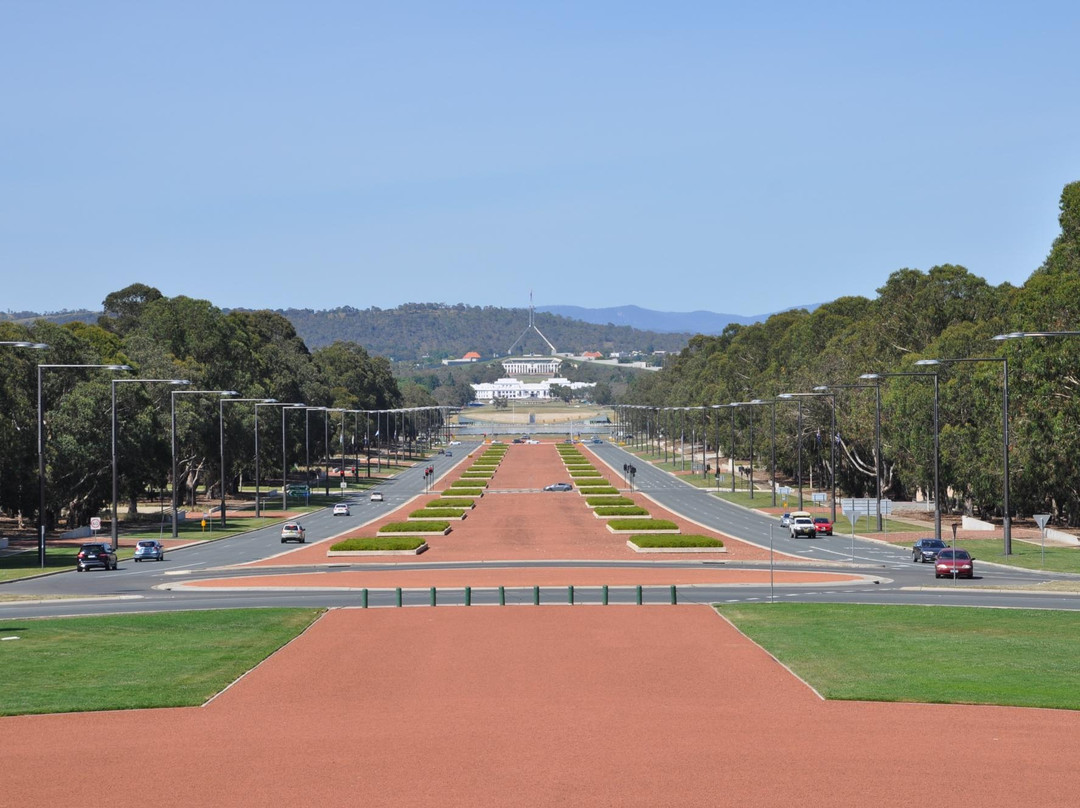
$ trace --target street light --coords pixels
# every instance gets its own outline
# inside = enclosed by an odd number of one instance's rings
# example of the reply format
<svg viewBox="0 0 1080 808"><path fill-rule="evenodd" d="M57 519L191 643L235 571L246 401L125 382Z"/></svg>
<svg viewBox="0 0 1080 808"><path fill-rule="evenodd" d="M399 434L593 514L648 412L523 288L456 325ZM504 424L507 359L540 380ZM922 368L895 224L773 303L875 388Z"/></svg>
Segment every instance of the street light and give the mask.
<svg viewBox="0 0 1080 808"><path fill-rule="evenodd" d="M799 454L799 506L802 510L801 461L802 431L802 414L801 397L829 397L831 401L831 430L829 438L830 446L830 473L831 477L830 514L831 521L835 524L836 518L836 448L835 393L822 391L815 387L815 392L793 393L780 394L778 398L788 399L793 398L799 398L799 440L798 444Z"/></svg>
<svg viewBox="0 0 1080 808"><path fill-rule="evenodd" d="M752 500L754 496L753 469L754 460L753 439L753 406L754 402L733 402L731 407L742 407L746 406L750 407L749 438L749 495Z"/></svg>
<svg viewBox="0 0 1080 808"><path fill-rule="evenodd" d="M921 366L969 362L1001 362L1003 369L1003 389L1002 408L1003 430L1003 529L1004 555L1011 555L1010 479L1009 466L1009 421L1008 364L1007 357L973 357L969 358L939 359L928 359L918 360L913 364Z"/></svg>
<svg viewBox="0 0 1080 808"><path fill-rule="evenodd" d="M934 388L933 429L934 433L934 489L933 493L935 505L935 538L941 540L941 516L939 478L940 455L939 404L939 374L930 372L894 372L892 373L869 373L860 375L861 379L876 380L889 377L932 377Z"/></svg>
<svg viewBox="0 0 1080 808"><path fill-rule="evenodd" d="M304 403L291 403L282 405L281 413L282 435L282 461L283 473L282 496L282 513L284 514L287 510L287 488L288 484L287 479L288 474L287 455L286 417L286 411L290 409L300 409L306 406Z"/></svg>
<svg viewBox="0 0 1080 808"><path fill-rule="evenodd" d="M877 531L881 532L883 528L881 507L882 495L882 486L880 470L881 445L880 436L881 409L880 386L880 380L871 385L845 384L823 385L814 387L814 391L827 391L833 389L875 389L875 458L874 462L876 489L876 509Z"/></svg>
<svg viewBox="0 0 1080 808"><path fill-rule="evenodd" d="M308 406L304 408L305 410L305 466L307 473L306 479L307 485L306 504L310 504L310 485L311 481L310 474L310 420L309 416L311 411L326 411L328 408L321 406Z"/></svg>
<svg viewBox="0 0 1080 808"><path fill-rule="evenodd" d="M39 560L41 568L45 568L45 513L46 505L45 488L44 421L42 383L42 370L47 369L76 368L85 369L100 369L112 371L124 371L131 370L130 366L122 364L37 364L38 451L39 512L37 522Z"/></svg>
<svg viewBox="0 0 1080 808"><path fill-rule="evenodd" d="M171 407L171 477L172 499L171 538L178 538L178 512L177 478L178 474L176 460L176 395L193 394L228 396L239 395L238 391L224 390L176 390L170 391Z"/></svg>
<svg viewBox="0 0 1080 808"><path fill-rule="evenodd" d="M225 488L226 471L225 462L225 448L223 410L225 403L255 402L256 444L256 517L260 515L258 488L258 454L257 407L262 403L272 403L276 399L268 398L223 398L219 399L219 436L220 458L220 497L221 525L224 529L227 525L226 517Z"/></svg>
<svg viewBox="0 0 1080 808"><path fill-rule="evenodd" d="M763 405L767 404L771 406L771 425L770 448L771 455L770 462L770 480L772 492L772 507L776 507L776 462L775 445L776 407L777 401L774 399L769 400L753 399L748 403L752 405Z"/></svg>
<svg viewBox="0 0 1080 808"><path fill-rule="evenodd" d="M795 394L783 393L777 395L777 398L787 400L796 400L798 405L797 432L797 472L796 476L798 493L798 510L803 510L803 501L802 478L801 479L802 468L802 399Z"/></svg>
<svg viewBox="0 0 1080 808"><path fill-rule="evenodd" d="M113 378L111 382L111 466L112 486L111 517L110 533L112 546L114 550L118 549L118 462L117 439L117 412L116 393L117 385L123 383L160 383L180 386L190 384L190 380L176 379L139 379L125 378L119 379Z"/></svg>

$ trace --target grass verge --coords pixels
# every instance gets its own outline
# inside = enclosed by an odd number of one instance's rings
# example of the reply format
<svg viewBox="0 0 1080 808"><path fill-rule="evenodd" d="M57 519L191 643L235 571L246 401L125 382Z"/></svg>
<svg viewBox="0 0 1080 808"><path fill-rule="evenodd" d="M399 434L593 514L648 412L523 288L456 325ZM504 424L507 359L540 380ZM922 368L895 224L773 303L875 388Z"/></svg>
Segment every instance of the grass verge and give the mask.
<svg viewBox="0 0 1080 808"><path fill-rule="evenodd" d="M717 606L718 611L829 699L898 702L955 703L1070 709L1080 709L1080 689L1076 689L1075 662L1080 654L1080 614L1066 611L997 609L778 603Z"/></svg>
<svg viewBox="0 0 1080 808"><path fill-rule="evenodd" d="M405 537L387 538L357 537L338 542L331 546L330 551L369 551L373 552L400 551L410 551L415 550L426 542L423 537Z"/></svg>
<svg viewBox="0 0 1080 808"><path fill-rule="evenodd" d="M192 706L200 705L306 629L321 611L311 609L253 609L34 620L1 619L0 633L20 639L3 643L4 676L0 678L0 715Z"/></svg>
<svg viewBox="0 0 1080 808"><path fill-rule="evenodd" d="M722 540L700 535L681 535L660 534L656 535L635 535L629 541L641 548L721 548L725 545Z"/></svg>

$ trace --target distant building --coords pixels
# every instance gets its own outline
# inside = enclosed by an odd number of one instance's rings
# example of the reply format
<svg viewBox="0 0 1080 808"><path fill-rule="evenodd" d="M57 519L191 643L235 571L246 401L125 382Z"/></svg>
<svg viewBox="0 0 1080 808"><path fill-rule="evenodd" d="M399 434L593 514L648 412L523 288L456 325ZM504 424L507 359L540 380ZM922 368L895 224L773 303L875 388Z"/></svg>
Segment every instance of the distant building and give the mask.
<svg viewBox="0 0 1080 808"><path fill-rule="evenodd" d="M520 375L543 375L556 376L563 361L557 357L547 356L527 356L507 359L502 362L503 369L509 376Z"/></svg>
<svg viewBox="0 0 1080 808"><path fill-rule="evenodd" d="M474 351L469 351L461 359L442 359L442 365L453 365L473 363L480 360L480 354Z"/></svg>
<svg viewBox="0 0 1080 808"><path fill-rule="evenodd" d="M560 377L556 377L533 383L527 383L515 378L499 378L494 383L475 383L471 385L478 401L490 401L501 398L515 400L527 399L538 400L552 399L551 386L565 387L575 390L594 387L596 383L574 382Z"/></svg>
<svg viewBox="0 0 1080 808"><path fill-rule="evenodd" d="M603 354L599 352L595 351L586 351L581 354L583 359L590 360L599 359L603 358Z"/></svg>

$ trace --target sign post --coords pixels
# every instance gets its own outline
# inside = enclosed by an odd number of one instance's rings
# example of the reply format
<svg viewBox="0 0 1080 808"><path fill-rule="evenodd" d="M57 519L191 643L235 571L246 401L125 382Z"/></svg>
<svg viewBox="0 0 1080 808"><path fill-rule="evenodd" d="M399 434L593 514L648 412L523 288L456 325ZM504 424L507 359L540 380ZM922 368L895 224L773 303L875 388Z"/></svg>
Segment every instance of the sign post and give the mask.
<svg viewBox="0 0 1080 808"><path fill-rule="evenodd" d="M1051 514L1034 514L1033 517L1040 528L1042 540L1042 560L1041 562L1042 568L1045 568L1045 549L1046 527L1049 521Z"/></svg>

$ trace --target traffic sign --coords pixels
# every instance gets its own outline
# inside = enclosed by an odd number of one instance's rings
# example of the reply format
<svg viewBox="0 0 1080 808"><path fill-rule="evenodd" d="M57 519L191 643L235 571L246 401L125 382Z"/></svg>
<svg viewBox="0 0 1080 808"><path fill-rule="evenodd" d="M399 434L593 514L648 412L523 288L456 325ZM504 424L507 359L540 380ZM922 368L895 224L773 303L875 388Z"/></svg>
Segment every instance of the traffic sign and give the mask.
<svg viewBox="0 0 1080 808"><path fill-rule="evenodd" d="M90 526L91 530L95 531L99 531L101 528L101 517L91 517L90 522Z"/></svg>
<svg viewBox="0 0 1080 808"><path fill-rule="evenodd" d="M827 496L825 493L813 493L811 498L813 502L825 503Z"/></svg>
<svg viewBox="0 0 1080 808"><path fill-rule="evenodd" d="M1045 530L1046 526L1051 518L1051 514L1034 514L1033 517L1040 529L1041 530Z"/></svg>

